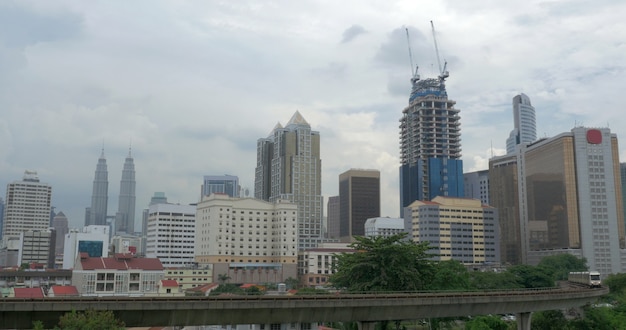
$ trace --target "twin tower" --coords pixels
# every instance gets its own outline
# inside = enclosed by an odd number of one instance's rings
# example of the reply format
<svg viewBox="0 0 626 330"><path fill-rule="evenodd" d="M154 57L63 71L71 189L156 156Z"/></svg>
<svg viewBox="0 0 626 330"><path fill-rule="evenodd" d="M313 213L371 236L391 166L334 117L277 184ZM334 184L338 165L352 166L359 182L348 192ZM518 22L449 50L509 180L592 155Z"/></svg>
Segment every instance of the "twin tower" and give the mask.
<svg viewBox="0 0 626 330"><path fill-rule="evenodd" d="M120 190L118 207L118 211L113 215L108 215L108 173L106 161L103 149L97 165L93 183L91 206L86 208L85 217L85 226L90 225L112 225L111 233L123 233L134 234L135 210L136 197L135 192L136 187L134 162L130 149L123 167L120 185Z"/></svg>

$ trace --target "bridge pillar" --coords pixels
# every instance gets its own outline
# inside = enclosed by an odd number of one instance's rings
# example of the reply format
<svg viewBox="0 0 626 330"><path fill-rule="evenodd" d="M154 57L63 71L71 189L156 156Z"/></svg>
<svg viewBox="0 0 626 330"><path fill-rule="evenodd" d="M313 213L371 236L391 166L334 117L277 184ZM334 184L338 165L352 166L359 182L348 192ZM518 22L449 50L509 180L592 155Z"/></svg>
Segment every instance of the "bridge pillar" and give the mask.
<svg viewBox="0 0 626 330"><path fill-rule="evenodd" d="M516 314L517 328L519 330L530 330L531 328L531 316L532 312L524 312L522 313L518 313Z"/></svg>
<svg viewBox="0 0 626 330"><path fill-rule="evenodd" d="M359 330L375 330L375 326L377 322L365 321L357 321L358 329Z"/></svg>

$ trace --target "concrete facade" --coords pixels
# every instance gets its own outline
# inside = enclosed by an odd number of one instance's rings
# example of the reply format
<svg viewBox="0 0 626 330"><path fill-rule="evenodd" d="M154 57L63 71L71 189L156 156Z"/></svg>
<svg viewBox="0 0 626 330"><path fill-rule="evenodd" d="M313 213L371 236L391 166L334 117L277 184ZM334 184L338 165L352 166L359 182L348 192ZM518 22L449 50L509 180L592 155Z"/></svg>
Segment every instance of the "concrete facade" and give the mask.
<svg viewBox="0 0 626 330"><path fill-rule="evenodd" d="M333 265L336 260L336 255L343 253L352 253L355 251L344 243L324 243L317 247L298 252L298 277L302 286L307 287L325 286L329 284L329 278L334 273L333 269Z"/></svg>
<svg viewBox="0 0 626 330"><path fill-rule="evenodd" d="M410 217L412 226L411 236L414 242L428 242L433 249L429 251L436 256L434 260L456 260L466 265L479 264L499 264L500 260L498 212L495 208L481 204L480 200L439 196L431 201L415 201L405 210L405 217Z"/></svg>
<svg viewBox="0 0 626 330"><path fill-rule="evenodd" d="M365 230L365 237L374 237L378 236L387 237L398 234L403 233L410 234L405 229L404 219L400 218L379 217L367 219L364 226Z"/></svg>
<svg viewBox="0 0 626 330"><path fill-rule="evenodd" d="M531 104L530 97L522 93L515 96L512 101L514 122L514 127L506 141L506 146L507 154L514 153L516 146L521 144L526 145L536 141L537 137L536 130L536 122L535 109Z"/></svg>
<svg viewBox="0 0 626 330"><path fill-rule="evenodd" d="M279 200L288 200L298 205L298 245L299 249L314 247L324 239L323 224L323 198L321 188L321 178L320 137L319 132L311 130L310 126L297 110L284 128L279 123L272 131L269 137L257 140L257 165L255 169L255 198L271 202L275 202Z"/></svg>
<svg viewBox="0 0 626 330"><path fill-rule="evenodd" d="M491 205L490 197L489 192L489 170L482 170L479 171L464 173L464 197L467 198L476 199L480 200L484 204Z"/></svg>
<svg viewBox="0 0 626 330"><path fill-rule="evenodd" d="M25 171L22 181L16 181L7 185L5 206L3 224L3 230L2 241L6 243L11 238L19 238L20 234L25 231L46 231L49 227L50 221L52 190L51 186L46 183L40 182L37 172L31 171Z"/></svg>
<svg viewBox="0 0 626 330"><path fill-rule="evenodd" d="M146 248L145 253L146 257L154 258L158 258L165 267L184 267L193 265L196 239L196 205L164 204L153 204L149 206L146 237Z"/></svg>
<svg viewBox="0 0 626 330"><path fill-rule="evenodd" d="M273 203L250 198L232 198L223 194L213 194L205 198L197 205L195 259L199 265L209 264L213 266L213 278L217 279L221 275L229 276L232 283L279 283L290 277L297 278L297 231L298 205L287 200L279 200Z"/></svg>
<svg viewBox="0 0 626 330"><path fill-rule="evenodd" d="M364 226L367 219L380 216L380 172L377 170L351 169L339 175L340 222L340 238L342 241L349 242L353 236L365 236Z"/></svg>
<svg viewBox="0 0 626 330"><path fill-rule="evenodd" d="M70 269L74 268L78 256L80 252L87 252L90 256L95 257L108 256L110 228L109 226L103 226L91 225L84 227L80 232L76 229L71 229L69 233L65 235L63 265L63 269Z"/></svg>

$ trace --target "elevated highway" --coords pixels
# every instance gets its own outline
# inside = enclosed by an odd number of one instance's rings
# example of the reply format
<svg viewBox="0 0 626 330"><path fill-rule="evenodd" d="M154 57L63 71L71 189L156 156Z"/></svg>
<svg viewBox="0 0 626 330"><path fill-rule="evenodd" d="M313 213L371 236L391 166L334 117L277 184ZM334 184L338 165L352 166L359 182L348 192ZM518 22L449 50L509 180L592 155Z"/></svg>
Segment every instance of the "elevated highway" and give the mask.
<svg viewBox="0 0 626 330"><path fill-rule="evenodd" d="M87 297L30 299L0 298L0 328L27 329L32 328L32 321L41 320L47 328L56 325L61 315L72 310L80 311L89 309L114 311L115 315L129 326L166 326L292 323L327 322L359 322L361 329L373 329L374 322L385 321L495 314L517 314L518 329L530 329L530 312L561 309L585 305L608 293L608 288L589 289L585 288L566 287L565 288L475 292L436 292L373 294L341 294L290 296L285 295L185 297Z"/></svg>

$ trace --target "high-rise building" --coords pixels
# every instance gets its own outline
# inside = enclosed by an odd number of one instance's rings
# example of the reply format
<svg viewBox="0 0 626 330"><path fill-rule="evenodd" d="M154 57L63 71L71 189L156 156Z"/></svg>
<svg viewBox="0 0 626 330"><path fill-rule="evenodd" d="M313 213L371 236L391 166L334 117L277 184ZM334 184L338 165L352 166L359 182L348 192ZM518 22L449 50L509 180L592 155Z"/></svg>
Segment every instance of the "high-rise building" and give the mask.
<svg viewBox="0 0 626 330"><path fill-rule="evenodd" d="M148 258L158 258L165 267L180 267L189 266L194 263L194 255L196 231L196 205L188 205L157 203L149 206L147 230L146 235L146 248L145 253Z"/></svg>
<svg viewBox="0 0 626 330"><path fill-rule="evenodd" d="M109 245L110 227L105 225L90 225L82 228L82 230L72 229L65 235L64 246L63 269L70 269L74 268L76 262L79 261L78 257L81 253L85 253L90 257L108 257Z"/></svg>
<svg viewBox="0 0 626 330"><path fill-rule="evenodd" d="M513 98L512 102L513 108L514 124L514 128L511 132L509 138L507 138L506 144L507 154L514 153L516 145L527 144L534 142L537 138L536 129L536 122L535 109L531 104L529 97L522 93Z"/></svg>
<svg viewBox="0 0 626 330"><path fill-rule="evenodd" d="M469 198L478 199L484 204L490 205L489 192L489 170L482 170L479 171L464 173L464 197Z"/></svg>
<svg viewBox="0 0 626 330"><path fill-rule="evenodd" d="M288 200L298 205L298 245L299 249L314 247L323 239L323 197L321 193L321 176L320 137L319 132L312 131L310 126L297 110L284 128L279 123L267 138L259 139L257 145L257 165L255 173L255 198L273 202L280 200Z"/></svg>
<svg viewBox="0 0 626 330"><path fill-rule="evenodd" d="M588 267L606 275L626 271L626 266L622 261L626 255L624 248L625 230L617 137L607 128L594 128L576 127L569 132L525 146L521 146L513 157L509 155L490 160L490 168L510 168L502 173L490 172L493 206L505 205L507 212L518 212L519 223L501 223L504 232L507 226L515 227L510 232L518 231L520 235L518 246L522 263L537 264L542 257L562 253L567 253L586 258ZM517 176L517 186L504 190L498 190L496 182L506 181L495 177L502 174L509 177ZM518 194L518 208L508 204L515 202L510 194Z"/></svg>
<svg viewBox="0 0 626 330"><path fill-rule="evenodd" d="M459 114L460 110L455 108L455 101L448 99L445 83L445 79L448 75L447 71L443 71L438 78L430 78L421 80L417 74L411 79L412 89L409 99L409 104L402 112L402 116L400 120L400 190L401 216L405 207L417 200L427 201L437 196L463 197L463 166L461 158L460 118Z"/></svg>
<svg viewBox="0 0 626 330"><path fill-rule="evenodd" d="M22 181L16 181L7 185L4 222L2 240L6 242L10 238L19 238L20 233L27 231L44 231L49 228L52 187L46 183L41 183L36 171L25 171Z"/></svg>
<svg viewBox="0 0 626 330"><path fill-rule="evenodd" d="M269 202L251 198L233 198L223 194L206 195L197 206L196 217L196 232L195 261L202 265L213 264L213 279L222 274L229 276L234 283L280 283L290 277L297 278L297 226L298 208L296 204L286 200L280 200Z"/></svg>
<svg viewBox="0 0 626 330"><path fill-rule="evenodd" d="M620 163L620 176L621 180L622 198L622 204L624 216L625 224L626 227L626 163ZM1 229L0 227L0 231L1 233Z"/></svg>
<svg viewBox="0 0 626 330"><path fill-rule="evenodd" d="M327 207L327 227L328 229L327 234L328 238L333 239L339 239L340 235L340 203L339 196L332 196L328 198Z"/></svg>
<svg viewBox="0 0 626 330"><path fill-rule="evenodd" d="M63 212L60 212L54 217L52 226L56 232L56 240L55 238L56 245L55 252L58 256L58 254L63 254L65 236L69 231L68 219Z"/></svg>
<svg viewBox="0 0 626 330"><path fill-rule="evenodd" d="M130 148L124 164L120 184L120 191L118 209L115 218L115 229L117 233L123 233L132 234L134 233L135 211L135 205L136 201L135 190L136 187L134 162L131 153Z"/></svg>
<svg viewBox="0 0 626 330"><path fill-rule="evenodd" d="M50 269L54 268L55 258L56 234L54 228L50 228L45 230L29 230L20 233L19 243L20 247L19 258L19 266L25 263L30 264L36 264Z"/></svg>
<svg viewBox="0 0 626 330"><path fill-rule="evenodd" d="M221 176L204 176L204 181L201 190L201 196L208 196L212 193L222 193L226 194L231 197L239 197L239 180L237 176L227 175Z"/></svg>
<svg viewBox="0 0 626 330"><path fill-rule="evenodd" d="M367 219L372 218L380 217L380 172L376 170L351 169L339 175L340 222L340 238L344 241L350 241L353 236L365 236L365 223Z"/></svg>
<svg viewBox="0 0 626 330"><path fill-rule="evenodd" d="M455 260L465 264L500 264L498 213L496 208L482 204L478 199L456 198L438 196L431 201L416 201L406 208L412 212L405 213L405 217L411 221L411 232L410 237L417 243L428 242L432 248L429 252L433 254L436 261Z"/></svg>
<svg viewBox="0 0 626 330"><path fill-rule="evenodd" d="M86 208L85 221L85 226L92 225L106 225L106 221L108 204L108 173L106 159L104 155L104 151L103 149L98 161L94 177L91 203L90 207Z"/></svg>
<svg viewBox="0 0 626 330"><path fill-rule="evenodd" d="M4 201L1 196L0 199L0 237L2 237L3 229L4 210L5 206L5 205Z"/></svg>

